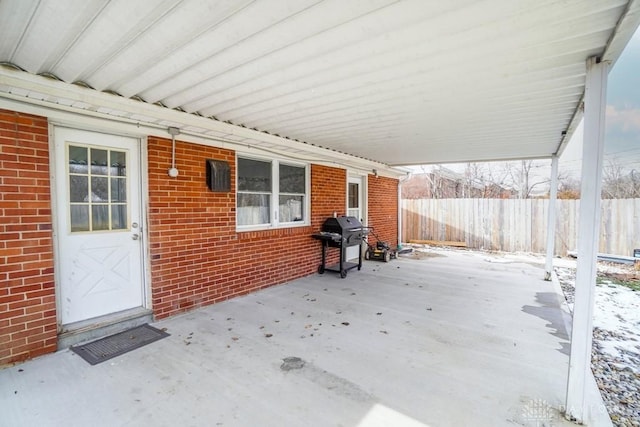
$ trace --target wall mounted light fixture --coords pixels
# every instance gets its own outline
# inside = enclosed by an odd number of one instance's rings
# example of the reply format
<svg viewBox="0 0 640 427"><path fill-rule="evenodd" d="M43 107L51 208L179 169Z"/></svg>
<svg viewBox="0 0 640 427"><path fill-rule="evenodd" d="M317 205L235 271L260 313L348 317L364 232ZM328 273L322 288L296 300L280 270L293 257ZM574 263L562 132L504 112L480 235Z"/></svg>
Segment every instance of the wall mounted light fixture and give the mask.
<svg viewBox="0 0 640 427"><path fill-rule="evenodd" d="M179 175L179 171L178 170L175 166L175 146L176 148L175 137L176 135L180 134L180 132L179 128L174 127L170 127L168 128L168 132L172 137L172 160L171 167L168 171L168 175L173 178L175 178Z"/></svg>

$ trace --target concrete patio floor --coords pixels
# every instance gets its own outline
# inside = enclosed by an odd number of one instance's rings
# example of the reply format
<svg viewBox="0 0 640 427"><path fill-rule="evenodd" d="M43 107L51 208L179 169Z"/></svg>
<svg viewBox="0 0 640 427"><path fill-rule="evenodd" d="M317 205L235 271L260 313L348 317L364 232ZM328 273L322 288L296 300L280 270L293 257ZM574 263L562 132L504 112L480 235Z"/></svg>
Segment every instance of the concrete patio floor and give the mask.
<svg viewBox="0 0 640 427"><path fill-rule="evenodd" d="M361 272L352 270L345 280L333 273L315 275L154 323L172 336L92 367L68 349L0 371L0 426L429 426L572 426L557 411L564 402L568 362L568 339L558 286L542 280L543 268L522 262L507 262L496 256L460 251L440 251L422 259L402 258L387 263L366 261ZM305 363L301 369L282 369L286 357L300 357Z"/></svg>

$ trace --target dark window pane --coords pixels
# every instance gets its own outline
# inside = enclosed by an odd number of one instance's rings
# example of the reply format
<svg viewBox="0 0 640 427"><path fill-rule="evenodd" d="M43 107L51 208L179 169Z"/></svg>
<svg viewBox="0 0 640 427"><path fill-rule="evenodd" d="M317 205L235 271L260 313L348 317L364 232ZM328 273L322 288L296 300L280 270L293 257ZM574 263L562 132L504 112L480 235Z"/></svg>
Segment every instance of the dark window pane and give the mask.
<svg viewBox="0 0 640 427"><path fill-rule="evenodd" d="M92 213L92 230L109 230L109 205L91 205Z"/></svg>
<svg viewBox="0 0 640 427"><path fill-rule="evenodd" d="M111 230L122 229L127 229L127 218L126 205L111 205L111 211L112 215L111 218L112 226Z"/></svg>
<svg viewBox="0 0 640 427"><path fill-rule="evenodd" d="M70 208L71 232L83 231L89 231L89 205L71 205Z"/></svg>
<svg viewBox="0 0 640 427"><path fill-rule="evenodd" d="M69 146L69 164L87 164L87 148L83 147Z"/></svg>
<svg viewBox="0 0 640 427"><path fill-rule="evenodd" d="M91 170L92 174L97 175L108 175L107 160L107 150L97 149L91 148Z"/></svg>
<svg viewBox="0 0 640 427"><path fill-rule="evenodd" d="M303 196L279 196L279 222L285 222L304 221L304 202L303 204L304 198Z"/></svg>
<svg viewBox="0 0 640 427"><path fill-rule="evenodd" d="M305 168L281 164L279 167L279 191L282 193L294 193L305 194Z"/></svg>
<svg viewBox="0 0 640 427"><path fill-rule="evenodd" d="M253 194L239 193L237 196L237 217L238 225L251 225L266 224L270 222L270 195L264 194Z"/></svg>
<svg viewBox="0 0 640 427"><path fill-rule="evenodd" d="M72 173L86 174L88 172L87 165L88 161L87 160L88 151L86 147L82 147L68 146L69 154L69 172Z"/></svg>
<svg viewBox="0 0 640 427"><path fill-rule="evenodd" d="M111 151L110 155L111 157L110 161L111 169L111 176L126 176L126 153L117 151Z"/></svg>
<svg viewBox="0 0 640 427"><path fill-rule="evenodd" d="M271 181L271 164L272 163L248 159L238 158L238 191L271 192L272 188Z"/></svg>
<svg viewBox="0 0 640 427"><path fill-rule="evenodd" d="M70 193L70 202L89 202L88 187L88 176L79 176L69 175Z"/></svg>
<svg viewBox="0 0 640 427"><path fill-rule="evenodd" d="M127 198L126 197L127 193L126 192L126 179L122 178L111 178L111 202L126 202Z"/></svg>
<svg viewBox="0 0 640 427"><path fill-rule="evenodd" d="M359 206L358 188L358 184L356 183L349 183L348 186L348 208L358 208Z"/></svg>
<svg viewBox="0 0 640 427"><path fill-rule="evenodd" d="M95 203L108 203L108 179L104 177L92 177L91 182L91 201Z"/></svg>

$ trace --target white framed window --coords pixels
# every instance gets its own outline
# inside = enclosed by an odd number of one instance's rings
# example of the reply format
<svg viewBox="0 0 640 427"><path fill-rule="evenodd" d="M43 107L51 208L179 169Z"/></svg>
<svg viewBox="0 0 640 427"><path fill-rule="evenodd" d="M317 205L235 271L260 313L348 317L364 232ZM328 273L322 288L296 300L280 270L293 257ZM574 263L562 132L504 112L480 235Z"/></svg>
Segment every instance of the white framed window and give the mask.
<svg viewBox="0 0 640 427"><path fill-rule="evenodd" d="M275 227L289 227L305 225L309 224L309 165L294 162L238 156L237 161L237 226L238 230L257 229Z"/></svg>
<svg viewBox="0 0 640 427"><path fill-rule="evenodd" d="M73 143L67 143L68 170L68 216L71 233L84 232L97 232L123 230L128 229L128 193L127 170L128 152L124 150Z"/></svg>

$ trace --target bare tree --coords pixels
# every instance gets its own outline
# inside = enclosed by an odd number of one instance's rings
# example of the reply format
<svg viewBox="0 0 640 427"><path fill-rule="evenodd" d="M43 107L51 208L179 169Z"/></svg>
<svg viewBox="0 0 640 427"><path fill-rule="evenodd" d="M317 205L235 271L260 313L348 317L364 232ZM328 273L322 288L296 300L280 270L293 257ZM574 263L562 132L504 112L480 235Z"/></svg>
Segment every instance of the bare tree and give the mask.
<svg viewBox="0 0 640 427"><path fill-rule="evenodd" d="M467 163L465 167L463 187L462 190L462 197L470 198L485 197L484 189L486 186L486 169L482 164L473 162L475 163Z"/></svg>
<svg viewBox="0 0 640 427"><path fill-rule="evenodd" d="M640 197L640 174L634 169L628 172L623 167L619 159L615 158L609 158L603 169L602 198L615 198L619 199L626 198L635 198Z"/></svg>
<svg viewBox="0 0 640 427"><path fill-rule="evenodd" d="M603 168L602 187L602 191L601 195L603 199L624 198L640 198L640 173L634 169L630 171L625 170L620 160L616 158L608 158ZM563 199L580 199L581 184L580 180L565 172L559 174L558 181L558 198Z"/></svg>
<svg viewBox="0 0 640 427"><path fill-rule="evenodd" d="M464 168L464 172L458 173L442 165L436 165L428 170L423 168L424 173L414 176L403 185L403 198L510 198L514 197L527 198L533 197L536 191L545 187L548 191L550 180L548 162L539 160L526 160L517 162L483 163L467 163ZM579 198L580 192L580 182L567 172L560 172L558 179L558 198L573 199ZM624 176L624 183L629 193L634 188L636 194L628 197L640 197L640 172L632 171L632 173ZM549 191L539 192L541 197L547 197ZM618 187L622 186L623 182L617 182Z"/></svg>
<svg viewBox="0 0 640 427"><path fill-rule="evenodd" d="M506 177L508 183L518 194L518 198L530 198L535 190L540 187L549 184L550 180L549 176L540 176L535 173L539 168L547 166L538 161L530 160L523 160L520 162L508 162L504 163L502 168Z"/></svg>
<svg viewBox="0 0 640 427"><path fill-rule="evenodd" d="M558 193L557 195L558 199L580 199L580 181L565 171L558 174Z"/></svg>
<svg viewBox="0 0 640 427"><path fill-rule="evenodd" d="M439 171L441 169L441 165L437 165L439 166L438 171L434 170L432 174L428 174L427 179L430 182L432 198L439 199L443 198L443 193L441 175Z"/></svg>
<svg viewBox="0 0 640 427"><path fill-rule="evenodd" d="M640 198L640 172L639 172L634 169L632 169L629 174L629 178L631 190L630 198Z"/></svg>
<svg viewBox="0 0 640 427"><path fill-rule="evenodd" d="M510 198L513 192L508 189L513 188L508 184L509 178L509 169L498 167L498 163L487 163L484 193L483 197L488 198Z"/></svg>

